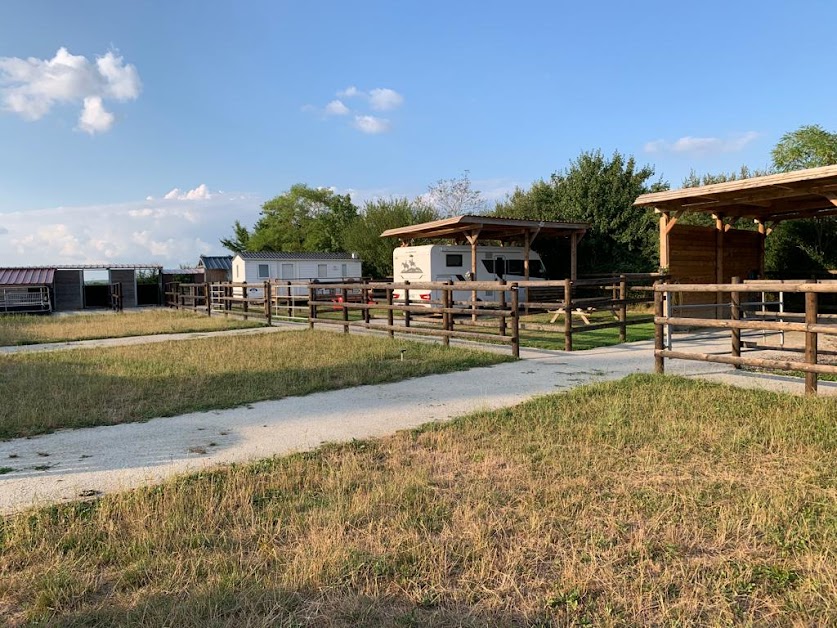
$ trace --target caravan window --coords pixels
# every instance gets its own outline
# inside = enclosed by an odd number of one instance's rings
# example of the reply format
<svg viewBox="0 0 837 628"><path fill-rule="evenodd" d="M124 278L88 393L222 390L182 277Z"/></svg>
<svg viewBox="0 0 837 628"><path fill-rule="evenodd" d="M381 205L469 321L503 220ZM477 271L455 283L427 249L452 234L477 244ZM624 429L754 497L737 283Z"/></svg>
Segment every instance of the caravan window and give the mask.
<svg viewBox="0 0 837 628"><path fill-rule="evenodd" d="M446 254L446 267L463 267L463 254Z"/></svg>
<svg viewBox="0 0 837 628"><path fill-rule="evenodd" d="M517 260L511 259L507 261L507 273L512 275L524 276L524 264L523 260ZM530 267L535 265L530 263Z"/></svg>
<svg viewBox="0 0 837 628"><path fill-rule="evenodd" d="M258 264L258 278L270 278L269 266L268 264Z"/></svg>
<svg viewBox="0 0 837 628"><path fill-rule="evenodd" d="M482 262L485 268L488 272L493 274L494 272L494 260L492 259L484 259L486 260L482 260Z"/></svg>

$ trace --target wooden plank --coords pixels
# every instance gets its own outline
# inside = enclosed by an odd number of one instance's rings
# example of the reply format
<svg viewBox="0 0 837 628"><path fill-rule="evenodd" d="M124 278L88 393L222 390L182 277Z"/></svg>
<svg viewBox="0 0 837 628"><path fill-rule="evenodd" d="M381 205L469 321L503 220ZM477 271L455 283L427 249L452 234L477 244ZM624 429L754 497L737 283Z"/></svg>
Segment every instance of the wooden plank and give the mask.
<svg viewBox="0 0 837 628"><path fill-rule="evenodd" d="M823 374L837 374L837 365L817 364L783 360L774 360L744 356L738 357L727 355L696 353L662 349L664 350L655 350L655 357L727 364L777 370L809 372Z"/></svg>
<svg viewBox="0 0 837 628"><path fill-rule="evenodd" d="M817 324L818 306L818 295L815 293L805 293L805 321L809 328ZM816 331L808 331L805 335L805 344L804 359L807 364L816 365L817 361L817 351L818 339ZM814 395L817 391L817 376L816 371L806 371L805 384L805 391L806 395Z"/></svg>

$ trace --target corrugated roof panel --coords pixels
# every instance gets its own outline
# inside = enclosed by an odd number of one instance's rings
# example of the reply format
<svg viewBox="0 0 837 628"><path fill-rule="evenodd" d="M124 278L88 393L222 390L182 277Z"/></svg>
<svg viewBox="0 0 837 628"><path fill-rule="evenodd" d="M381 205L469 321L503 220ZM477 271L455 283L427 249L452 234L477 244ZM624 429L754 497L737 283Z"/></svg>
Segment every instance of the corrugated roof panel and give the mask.
<svg viewBox="0 0 837 628"><path fill-rule="evenodd" d="M205 256L200 256L200 261L203 267L210 270L225 270L229 271L232 270L232 256Z"/></svg>
<svg viewBox="0 0 837 628"><path fill-rule="evenodd" d="M35 268L0 268L0 285L7 286L23 286L53 284L55 269L51 268L33 267Z"/></svg>

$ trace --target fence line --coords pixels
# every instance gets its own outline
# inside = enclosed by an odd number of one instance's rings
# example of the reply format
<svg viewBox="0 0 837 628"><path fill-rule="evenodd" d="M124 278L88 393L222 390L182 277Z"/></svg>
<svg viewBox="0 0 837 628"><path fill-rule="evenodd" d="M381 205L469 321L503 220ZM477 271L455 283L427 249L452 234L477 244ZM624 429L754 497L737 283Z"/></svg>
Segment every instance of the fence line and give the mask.
<svg viewBox="0 0 837 628"><path fill-rule="evenodd" d="M819 315L819 295L837 293L837 283L761 281L742 283L734 277L731 284L659 284L655 286L654 300L655 344L655 370L659 373L664 372L666 358L729 364L739 369L743 366L783 371L799 371L805 374L805 394L816 394L819 374L837 375L837 365L818 363L818 338L820 334L837 335L837 323L820 322L835 319ZM741 330L777 331L782 333L799 332L804 334L803 361L742 356ZM730 330L730 351L726 354L679 351L666 346L664 330L671 326L699 327ZM768 292L802 293L805 299L804 322L783 320L773 321L765 320L765 312L748 312L741 295ZM723 311L728 309L729 317L710 319L666 314L664 303L667 294L704 293L713 295ZM803 316L797 315L792 317L798 320Z"/></svg>
<svg viewBox="0 0 837 628"><path fill-rule="evenodd" d="M201 312L211 316L223 315L258 319L270 324L275 320L305 321L312 328L318 324L342 326L345 332L354 327L380 330L392 336L396 333L421 334L440 337L446 345L453 338L485 341L511 345L513 354L519 355L520 331L555 335L563 340L564 350L572 350L574 335L604 329L618 329L619 341L626 342L628 326L653 322L653 315L628 318L628 306L653 303L653 282L666 277L658 274L635 274L631 275L609 275L593 279L549 281L517 281L414 282L349 281L329 283L292 281L236 282L193 284L170 283L165 286L166 305ZM549 313L551 323L519 320L522 313ZM603 311L611 312L614 321L590 323L589 315ZM472 298L478 292L483 293L483 298ZM524 300L527 293L532 300ZM563 316L563 324L556 321Z"/></svg>

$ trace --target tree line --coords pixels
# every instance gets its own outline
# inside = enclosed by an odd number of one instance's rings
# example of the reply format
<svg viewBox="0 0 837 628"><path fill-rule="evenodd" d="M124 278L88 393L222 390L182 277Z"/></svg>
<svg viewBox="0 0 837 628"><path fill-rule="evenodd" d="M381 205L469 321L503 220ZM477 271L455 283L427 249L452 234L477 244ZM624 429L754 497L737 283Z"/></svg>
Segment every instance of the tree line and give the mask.
<svg viewBox="0 0 837 628"><path fill-rule="evenodd" d="M427 193L414 199L398 197L368 201L359 209L348 195L299 183L262 205L260 217L251 230L236 220L231 236L220 241L229 251L330 252L356 252L364 262L364 274L376 277L392 276L392 252L397 242L379 237L384 230L456 215L479 214L522 219L588 222L591 228L579 244L579 273L654 271L658 266L658 223L653 213L631 207L640 194L670 189L670 183L656 177L653 165L639 165L634 157L617 152L607 157L600 150L584 151L566 167L532 183L528 188L519 188L492 207L472 185L467 171L457 178L439 180L428 187ZM790 221L778 224L766 242L766 267L768 272L810 273L837 267L837 219L826 218ZM681 183L684 188L837 163L837 135L813 124L785 134L771 151L771 166L760 171L743 166L735 173L692 173ZM542 240L535 245L553 278L568 275L566 255ZM687 217L692 224L709 224L710 217L697 214ZM755 228L741 220L736 228Z"/></svg>

